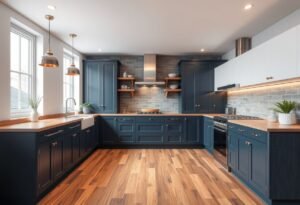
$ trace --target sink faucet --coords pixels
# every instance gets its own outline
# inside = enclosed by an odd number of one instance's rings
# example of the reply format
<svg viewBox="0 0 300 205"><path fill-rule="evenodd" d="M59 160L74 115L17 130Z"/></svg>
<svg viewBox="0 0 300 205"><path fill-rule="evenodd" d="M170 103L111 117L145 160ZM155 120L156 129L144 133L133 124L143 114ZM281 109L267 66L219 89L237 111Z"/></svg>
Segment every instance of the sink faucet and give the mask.
<svg viewBox="0 0 300 205"><path fill-rule="evenodd" d="M67 98L65 102L65 114L67 117L69 113L68 110L68 104L69 100L72 100L75 106L76 104L76 100L74 98L70 97L71 98Z"/></svg>

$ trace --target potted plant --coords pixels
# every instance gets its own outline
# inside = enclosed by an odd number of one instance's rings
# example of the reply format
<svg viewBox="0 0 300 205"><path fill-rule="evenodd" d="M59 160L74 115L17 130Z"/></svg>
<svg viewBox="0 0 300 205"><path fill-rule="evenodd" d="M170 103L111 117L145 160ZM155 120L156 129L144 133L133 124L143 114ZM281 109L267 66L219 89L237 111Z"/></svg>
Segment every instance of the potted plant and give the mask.
<svg viewBox="0 0 300 205"><path fill-rule="evenodd" d="M90 114L93 109L92 105L89 103L84 103L81 105L82 111L84 114Z"/></svg>
<svg viewBox="0 0 300 205"><path fill-rule="evenodd" d="M278 120L280 124L287 125L295 124L296 122L296 115L295 111L297 104L296 102L292 101L283 100L282 102L279 102L275 104L276 108L274 108L274 111L278 113Z"/></svg>
<svg viewBox="0 0 300 205"><path fill-rule="evenodd" d="M37 122L39 120L39 116L38 111L37 112L40 103L42 99L42 97L37 97L39 98L30 98L29 101L29 106L31 107L32 111L30 115L30 120L33 122Z"/></svg>

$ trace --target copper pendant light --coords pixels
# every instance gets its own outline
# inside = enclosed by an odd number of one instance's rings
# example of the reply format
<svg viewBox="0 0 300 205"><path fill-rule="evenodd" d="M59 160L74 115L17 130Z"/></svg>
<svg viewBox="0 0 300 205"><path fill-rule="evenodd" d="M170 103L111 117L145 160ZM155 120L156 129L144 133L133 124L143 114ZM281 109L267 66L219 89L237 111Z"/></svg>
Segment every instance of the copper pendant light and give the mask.
<svg viewBox="0 0 300 205"><path fill-rule="evenodd" d="M44 67L45 68L57 68L59 65L59 63L57 59L53 54L50 48L50 20L51 22L54 18L54 16L48 15L45 16L45 17L49 22L48 36L48 40L49 46L47 51L43 57L41 63L39 65Z"/></svg>
<svg viewBox="0 0 300 205"><path fill-rule="evenodd" d="M77 36L76 34L70 34L70 36L72 39L72 62L70 66L70 68L69 66L66 74L66 75L71 76L75 76L80 75L80 70L75 66L74 59L73 46L74 42L74 38L78 37Z"/></svg>

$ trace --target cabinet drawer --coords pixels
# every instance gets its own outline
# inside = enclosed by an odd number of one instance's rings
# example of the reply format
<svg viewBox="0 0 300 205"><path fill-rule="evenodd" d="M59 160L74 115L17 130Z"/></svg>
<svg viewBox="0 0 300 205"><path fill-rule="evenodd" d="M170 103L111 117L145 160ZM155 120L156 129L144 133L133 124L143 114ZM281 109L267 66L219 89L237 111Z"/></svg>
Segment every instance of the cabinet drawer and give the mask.
<svg viewBox="0 0 300 205"><path fill-rule="evenodd" d="M132 117L118 117L117 120L119 122L132 122L133 123L134 122L134 118Z"/></svg>
<svg viewBox="0 0 300 205"><path fill-rule="evenodd" d="M138 117L136 118L136 122L160 122L162 123L166 120L162 117L154 117L150 116L148 117Z"/></svg>
<svg viewBox="0 0 300 205"><path fill-rule="evenodd" d="M177 133L183 133L183 127L182 123L167 123L166 126L166 132Z"/></svg>
<svg viewBox="0 0 300 205"><path fill-rule="evenodd" d="M138 123L136 126L136 131L142 133L163 133L164 131L164 124L160 123Z"/></svg>
<svg viewBox="0 0 300 205"><path fill-rule="evenodd" d="M166 122L172 123L176 123L175 122L179 123L183 122L183 118L181 117L168 117L164 120L166 120Z"/></svg>
<svg viewBox="0 0 300 205"><path fill-rule="evenodd" d="M140 144L162 144L163 142L163 135L156 134L152 134L153 133L149 134L138 134L136 137L136 142Z"/></svg>
<svg viewBox="0 0 300 205"><path fill-rule="evenodd" d="M39 141L49 140L50 139L60 136L66 132L65 129L65 127L57 127L59 128L55 128L44 131L39 134Z"/></svg>
<svg viewBox="0 0 300 205"><path fill-rule="evenodd" d="M254 129L250 129L248 133L250 135L248 136L258 141L262 142L267 143L267 136L268 136L267 132L262 131Z"/></svg>
<svg viewBox="0 0 300 205"><path fill-rule="evenodd" d="M76 122L78 123L73 123L69 125L66 125L65 128L66 132L79 132L77 131L81 130L81 122Z"/></svg>
<svg viewBox="0 0 300 205"><path fill-rule="evenodd" d="M117 128L118 132L129 132L133 133L135 128L134 124L130 122L125 122L125 121L121 123L118 123Z"/></svg>

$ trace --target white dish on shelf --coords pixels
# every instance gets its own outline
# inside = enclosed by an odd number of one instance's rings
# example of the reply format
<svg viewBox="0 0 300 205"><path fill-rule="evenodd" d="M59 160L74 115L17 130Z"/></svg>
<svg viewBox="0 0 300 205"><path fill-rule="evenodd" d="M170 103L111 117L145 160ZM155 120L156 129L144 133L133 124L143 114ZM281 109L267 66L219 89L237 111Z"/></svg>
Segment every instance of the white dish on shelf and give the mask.
<svg viewBox="0 0 300 205"><path fill-rule="evenodd" d="M169 78L173 78L177 77L177 74L175 73L169 73L168 76Z"/></svg>
<svg viewBox="0 0 300 205"><path fill-rule="evenodd" d="M133 75L128 75L128 78L133 78Z"/></svg>
<svg viewBox="0 0 300 205"><path fill-rule="evenodd" d="M172 89L178 89L179 86L175 84L174 85L170 85L169 88Z"/></svg>

